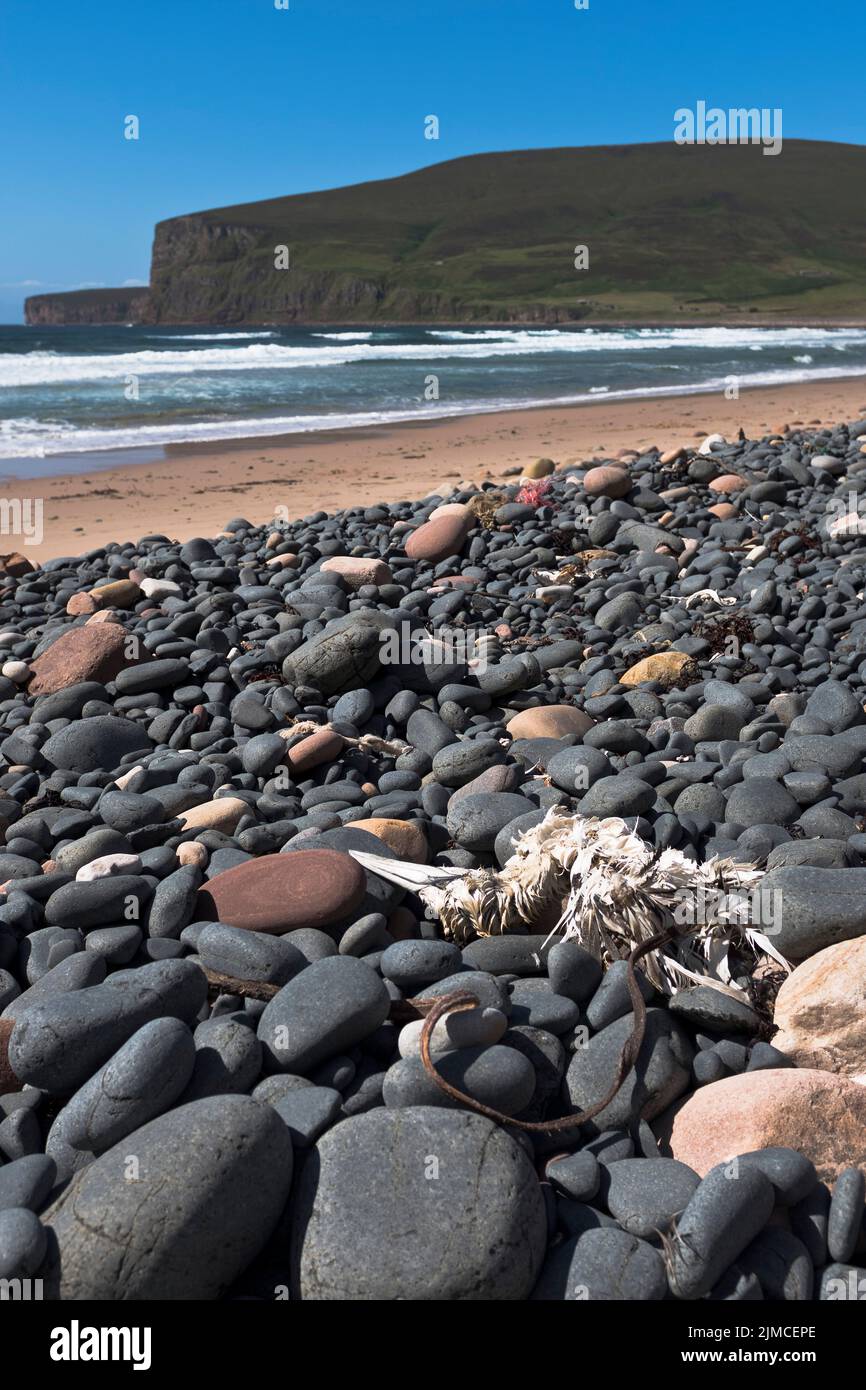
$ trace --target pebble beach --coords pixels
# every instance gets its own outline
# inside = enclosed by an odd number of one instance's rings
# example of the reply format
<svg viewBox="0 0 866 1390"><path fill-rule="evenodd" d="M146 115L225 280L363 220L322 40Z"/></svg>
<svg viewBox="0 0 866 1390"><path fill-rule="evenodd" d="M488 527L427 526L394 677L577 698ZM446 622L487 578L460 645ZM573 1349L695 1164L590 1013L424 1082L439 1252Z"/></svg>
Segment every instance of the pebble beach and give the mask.
<svg viewBox="0 0 866 1390"><path fill-rule="evenodd" d="M52 539L0 558L0 1280L41 1279L48 1300L837 1302L864 1297L866 1260L866 418L857 382L834 384L851 410L825 399L802 416L755 391L707 417L693 401L661 438L658 401L635 412L632 436L562 442L553 415L521 412L513 457L437 479L419 500L398 499L366 470L343 498L276 521L241 515L113 542L88 530L79 556ZM714 939L688 969L647 955L629 989L630 901L618 872L566 931L564 891L483 931L453 926L427 885L501 883L523 848L551 826L610 837L652 876L673 863L685 878L709 864L761 897L746 931L697 918ZM457 993L464 1007L424 1026L437 1001ZM586 926L595 909L614 924L599 935ZM622 1067L640 1014L640 1050ZM436 426L472 438L468 420Z"/></svg>

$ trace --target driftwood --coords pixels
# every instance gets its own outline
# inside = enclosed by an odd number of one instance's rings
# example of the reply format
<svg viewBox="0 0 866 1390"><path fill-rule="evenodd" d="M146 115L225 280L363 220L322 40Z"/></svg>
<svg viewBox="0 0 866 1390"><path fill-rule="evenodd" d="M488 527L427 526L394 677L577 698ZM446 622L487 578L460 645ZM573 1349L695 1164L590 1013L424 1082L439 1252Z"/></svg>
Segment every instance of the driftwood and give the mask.
<svg viewBox="0 0 866 1390"><path fill-rule="evenodd" d="M245 998L250 998L268 1002L273 999L282 987L276 984L242 979L224 974L202 967L208 982L209 996L215 998L219 993ZM410 999L392 1001L389 1012L390 1021L405 1023L423 1018L440 1001L436 999Z"/></svg>

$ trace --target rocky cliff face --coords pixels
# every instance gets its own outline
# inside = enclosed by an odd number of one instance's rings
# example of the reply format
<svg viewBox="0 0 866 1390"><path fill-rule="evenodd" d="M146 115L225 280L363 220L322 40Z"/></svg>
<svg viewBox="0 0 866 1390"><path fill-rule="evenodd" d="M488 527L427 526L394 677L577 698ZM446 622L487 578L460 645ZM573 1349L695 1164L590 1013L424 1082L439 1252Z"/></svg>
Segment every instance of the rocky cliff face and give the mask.
<svg viewBox="0 0 866 1390"><path fill-rule="evenodd" d="M25 322L32 326L118 324L141 322L144 308L149 292L147 287L89 290L32 296L25 300Z"/></svg>
<svg viewBox="0 0 866 1390"><path fill-rule="evenodd" d="M506 290L501 300L481 300L449 292L445 286L415 287L411 270L398 261L375 276L332 265L316 265L316 253L302 243L302 259L297 256L297 239L279 228L212 221L213 214L178 218L157 225L153 249L150 297L144 310L145 321L153 324L312 323L372 322L378 319L401 322L493 320L554 323L580 320L588 310L577 305L510 304ZM289 267L277 268L277 247L288 247ZM333 247L318 248L324 260L340 258ZM430 278L447 283L447 274L440 272Z"/></svg>
<svg viewBox="0 0 866 1390"><path fill-rule="evenodd" d="M288 269L277 269L275 248L281 244L273 229L212 221L207 217L189 216L161 223L156 228L152 260L151 291L145 311L146 323L220 324L357 319L376 316L383 294L383 285L371 280L325 270L309 271L292 265L290 247Z"/></svg>

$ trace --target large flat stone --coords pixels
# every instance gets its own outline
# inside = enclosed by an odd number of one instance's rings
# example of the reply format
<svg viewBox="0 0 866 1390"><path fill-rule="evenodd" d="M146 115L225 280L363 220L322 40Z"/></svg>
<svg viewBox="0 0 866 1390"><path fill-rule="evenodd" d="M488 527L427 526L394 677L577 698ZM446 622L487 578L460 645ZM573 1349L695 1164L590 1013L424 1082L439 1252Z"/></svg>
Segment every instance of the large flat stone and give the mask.
<svg viewBox="0 0 866 1390"><path fill-rule="evenodd" d="M366 875L358 863L347 853L331 849L310 849L288 854L267 855L235 866L216 876L198 891L195 920L219 921L238 928L280 934L303 928L325 928L338 922L359 906L366 892Z"/></svg>

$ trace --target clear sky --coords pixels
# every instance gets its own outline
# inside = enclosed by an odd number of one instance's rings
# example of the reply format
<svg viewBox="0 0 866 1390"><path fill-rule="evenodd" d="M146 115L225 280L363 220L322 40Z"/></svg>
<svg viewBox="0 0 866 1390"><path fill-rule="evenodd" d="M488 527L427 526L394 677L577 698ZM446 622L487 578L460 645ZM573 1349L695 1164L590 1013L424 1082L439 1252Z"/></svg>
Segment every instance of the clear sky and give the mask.
<svg viewBox="0 0 866 1390"><path fill-rule="evenodd" d="M399 174L427 163L487 150L671 140L676 109L704 100L711 106L782 108L784 136L866 143L863 58L866 21L862 0L593 0L582 11L570 0L287 0L187 0L0 0L0 322L20 322L22 299L31 292L147 281L153 224L160 219L204 208ZM433 114L440 120L440 140L424 140L424 117ZM132 114L140 120L140 140L124 139L124 119Z"/></svg>

